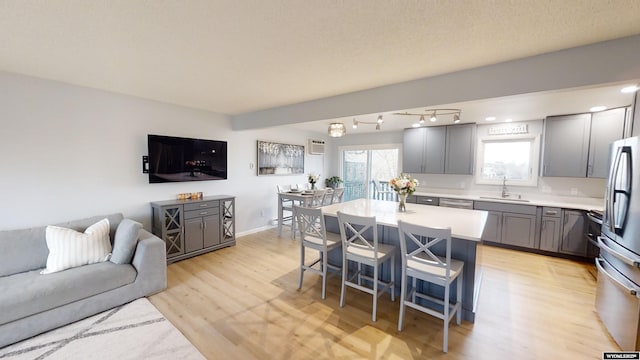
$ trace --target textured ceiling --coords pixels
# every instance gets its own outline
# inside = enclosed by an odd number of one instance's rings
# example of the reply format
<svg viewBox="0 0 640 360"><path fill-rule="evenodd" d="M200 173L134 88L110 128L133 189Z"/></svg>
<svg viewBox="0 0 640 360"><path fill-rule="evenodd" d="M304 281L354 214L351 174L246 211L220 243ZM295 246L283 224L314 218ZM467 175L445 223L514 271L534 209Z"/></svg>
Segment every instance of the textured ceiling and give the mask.
<svg viewBox="0 0 640 360"><path fill-rule="evenodd" d="M119 0L0 0L0 70L34 76L228 114L239 114L406 81L602 41L640 33L640 0L453 0L449 1L431 0L398 1L382 0L342 1L320 0L211 0L159 1Z"/></svg>

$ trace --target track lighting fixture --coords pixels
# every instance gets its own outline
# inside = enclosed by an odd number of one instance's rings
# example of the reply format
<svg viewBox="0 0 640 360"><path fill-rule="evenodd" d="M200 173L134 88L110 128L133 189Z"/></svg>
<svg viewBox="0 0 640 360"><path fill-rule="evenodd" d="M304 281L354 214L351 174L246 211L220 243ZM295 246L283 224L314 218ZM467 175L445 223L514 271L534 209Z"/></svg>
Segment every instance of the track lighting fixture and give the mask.
<svg viewBox="0 0 640 360"><path fill-rule="evenodd" d="M395 113L392 115L413 116L419 116L419 120L411 126L416 127L424 126L425 122L425 116L429 116L430 122L434 122L438 121L438 115L439 117L452 115L452 123L456 124L461 122L461 109L426 109L425 114L404 112L405 113Z"/></svg>
<svg viewBox="0 0 640 360"><path fill-rule="evenodd" d="M377 118L377 120L375 122L365 121L356 120L354 117L353 122L353 128L356 129L357 129L359 124L365 124L372 125L376 125L375 129L377 130L381 130L381 125L384 121L381 114Z"/></svg>

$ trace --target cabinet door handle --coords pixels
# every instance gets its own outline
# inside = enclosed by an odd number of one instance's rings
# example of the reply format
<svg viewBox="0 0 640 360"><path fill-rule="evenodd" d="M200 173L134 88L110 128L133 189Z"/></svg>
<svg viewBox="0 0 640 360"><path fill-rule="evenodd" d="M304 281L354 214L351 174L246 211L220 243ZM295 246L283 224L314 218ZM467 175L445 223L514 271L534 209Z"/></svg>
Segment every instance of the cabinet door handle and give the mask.
<svg viewBox="0 0 640 360"><path fill-rule="evenodd" d="M206 207L209 205L205 203L202 204L200 204L199 207Z"/></svg>
<svg viewBox="0 0 640 360"><path fill-rule="evenodd" d="M557 215L557 211L547 211L546 210L545 215Z"/></svg>
<svg viewBox="0 0 640 360"><path fill-rule="evenodd" d="M426 199L426 202L433 202L433 199Z"/></svg>
<svg viewBox="0 0 640 360"><path fill-rule="evenodd" d="M209 213L205 211L206 212L201 212L198 214L202 215L206 215Z"/></svg>

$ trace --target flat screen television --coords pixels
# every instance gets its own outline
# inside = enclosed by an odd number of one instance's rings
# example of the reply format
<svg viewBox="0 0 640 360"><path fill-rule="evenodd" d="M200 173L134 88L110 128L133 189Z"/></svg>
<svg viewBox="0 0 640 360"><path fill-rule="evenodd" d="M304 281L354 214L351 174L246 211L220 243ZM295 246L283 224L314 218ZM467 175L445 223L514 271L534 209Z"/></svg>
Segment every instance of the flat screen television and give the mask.
<svg viewBox="0 0 640 360"><path fill-rule="evenodd" d="M220 180L227 179L227 141L222 141L176 137L148 134L149 183L155 183L174 182Z"/></svg>

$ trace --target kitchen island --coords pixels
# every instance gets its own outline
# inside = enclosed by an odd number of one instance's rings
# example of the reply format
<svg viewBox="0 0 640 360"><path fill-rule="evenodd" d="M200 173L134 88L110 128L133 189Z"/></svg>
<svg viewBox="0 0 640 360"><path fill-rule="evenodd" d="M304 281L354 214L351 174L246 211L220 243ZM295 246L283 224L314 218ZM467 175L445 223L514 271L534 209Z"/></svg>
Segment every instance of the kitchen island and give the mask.
<svg viewBox="0 0 640 360"><path fill-rule="evenodd" d="M407 212L398 212L398 202L367 199L358 199L351 201L330 205L322 208L326 223L327 231L339 233L337 218L337 211L360 216L375 216L378 224L378 234L380 242L396 246L396 272L395 284L398 295L401 281L401 265L399 235L397 227L398 220L433 227L450 227L452 234L452 257L465 262L462 298L462 315L464 320L473 322L475 318L475 304L480 283L481 273L476 265L476 249L483 232L487 217L487 211L425 206L416 204L406 204ZM342 253L335 252L329 254L329 262L336 264L342 264ZM435 285L423 289L432 294L441 296L442 290ZM389 269L383 268L382 273L383 278L389 279L390 273ZM441 251L440 255L444 255L444 245L435 251Z"/></svg>

